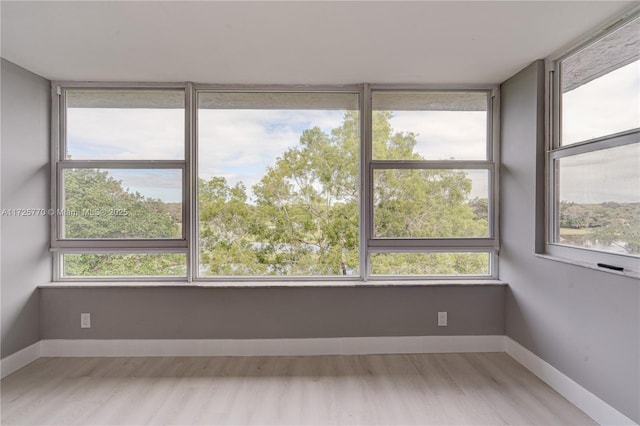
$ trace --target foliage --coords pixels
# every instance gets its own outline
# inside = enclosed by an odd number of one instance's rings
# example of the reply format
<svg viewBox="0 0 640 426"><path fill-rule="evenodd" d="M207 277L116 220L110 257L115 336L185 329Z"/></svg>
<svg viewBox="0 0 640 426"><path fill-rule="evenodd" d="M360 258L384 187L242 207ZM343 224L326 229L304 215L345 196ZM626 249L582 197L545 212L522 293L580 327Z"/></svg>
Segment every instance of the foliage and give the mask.
<svg viewBox="0 0 640 426"><path fill-rule="evenodd" d="M381 253L376 253L371 256L371 271L373 275L485 275L489 273L489 255L486 253L399 253L395 254Z"/></svg>
<svg viewBox="0 0 640 426"><path fill-rule="evenodd" d="M248 204L245 186L228 187L224 179L216 177L207 182L200 181L201 272L210 275L353 275L358 273L359 253L359 120L357 112L348 112L340 127L327 134L317 127L304 131L297 146L287 149L267 170L260 182L253 187L254 204ZM467 202L472 184L464 172L445 170L385 170L374 175L375 230L377 236L382 238L483 236L488 234L487 216L478 215L483 203L477 200L475 209ZM374 118L374 149L382 158L399 159L422 159L415 151L415 134L394 132L389 124L390 112L376 112ZM432 256L428 259L454 267L443 268L433 267L441 273L466 273L455 260L463 259L460 254L450 254L449 258ZM465 264L471 269L485 271L488 261L477 267L477 261ZM391 273L393 264L384 269Z"/></svg>
<svg viewBox="0 0 640 426"><path fill-rule="evenodd" d="M580 203L562 201L559 206L560 222L560 235L574 245L581 246L589 246L590 242L596 241L600 244L606 246L621 245L626 253L640 254L640 203L626 203L606 202L598 204ZM565 231L568 229L583 231L575 236L566 234L577 234Z"/></svg>
<svg viewBox="0 0 640 426"><path fill-rule="evenodd" d="M169 213L167 205L159 200L145 197L138 193L132 193L123 188L122 183L110 176L108 172L95 169L65 169L64 179L65 199L64 234L66 238L177 238L180 234L180 227Z"/></svg>
<svg viewBox="0 0 640 426"><path fill-rule="evenodd" d="M65 276L72 277L79 277L94 276L103 277L143 276L169 276L184 277L186 273L186 255L174 253L140 254L100 253L92 254L85 253L81 254L64 254L64 268Z"/></svg>
<svg viewBox="0 0 640 426"><path fill-rule="evenodd" d="M132 193L123 188L122 183L110 176L107 172L94 169L72 169L65 171L65 197L64 234L66 238L175 238L180 236L180 227L181 217L171 213L171 207L159 200L144 197L138 193ZM133 254L65 254L64 259L64 275L69 276L124 276L133 274L140 275L185 275L186 256L179 254L159 254L155 255Z"/></svg>
<svg viewBox="0 0 640 426"><path fill-rule="evenodd" d="M359 266L360 176L360 121L357 112L346 112L342 125L327 134L317 127L303 131L298 144L288 149L269 166L261 180L248 191L244 183L230 184L222 176L198 181L200 272L205 275L357 275ZM488 235L487 199L469 199L471 181L464 172L452 170L387 170L375 171L373 183L374 224L376 236L382 238L441 237L478 237ZM66 175L67 207L79 209L95 206L127 208L137 220L122 218L68 217L66 231L68 237L132 238L138 237L163 238L180 234L175 205L167 204L129 192L105 172L90 170L75 170ZM377 257L375 274L408 274L423 273L446 274L487 273L487 255L443 253L430 255L410 254ZM410 160L423 159L415 150L416 134L393 131L390 125L391 112L376 111L373 118L374 150L380 158ZM79 256L74 266L76 273L101 274L111 271L115 276L141 259L111 257L106 258ZM152 263L155 271L172 272L175 266L171 261L165 264L156 259Z"/></svg>

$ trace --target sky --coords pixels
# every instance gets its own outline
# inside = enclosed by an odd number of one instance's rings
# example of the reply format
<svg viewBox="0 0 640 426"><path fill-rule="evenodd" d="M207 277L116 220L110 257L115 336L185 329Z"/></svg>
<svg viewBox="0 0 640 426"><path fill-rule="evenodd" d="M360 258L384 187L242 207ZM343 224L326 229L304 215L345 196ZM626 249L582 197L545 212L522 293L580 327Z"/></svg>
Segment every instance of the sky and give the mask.
<svg viewBox="0 0 640 426"><path fill-rule="evenodd" d="M565 145L627 130L640 127L640 61L636 61L581 86L562 95L562 143Z"/></svg>
<svg viewBox="0 0 640 426"><path fill-rule="evenodd" d="M302 131L317 126L327 133L341 125L346 110L200 109L198 119L198 161L199 177L209 179L214 176L224 176L232 186L241 180L250 191L266 171L285 150L298 144ZM69 108L67 114L68 153L71 159L137 159L180 160L184 159L184 110L175 109ZM638 61L563 94L563 140L565 144L640 126L640 65ZM389 123L395 131L416 133L417 142L416 151L428 159L484 160L486 156L485 144L487 127L486 111L395 111ZM618 154L612 150L607 161L597 155L584 155L561 161L561 198L573 202L640 201L639 157L637 146L630 151ZM177 202L182 200L181 178L178 170L112 170L110 174L131 191L168 202ZM473 172L469 174L473 184L471 197L487 197L488 180L485 172ZM582 167L589 164L588 173L584 173Z"/></svg>
<svg viewBox="0 0 640 426"><path fill-rule="evenodd" d="M640 127L640 61L636 61L581 86L562 95L562 144L566 145ZM640 142L632 145L599 152L594 152L560 160L560 199L580 203L600 203L608 201L621 202L640 202Z"/></svg>
<svg viewBox="0 0 640 426"><path fill-rule="evenodd" d="M600 203L608 201L623 203L640 202L640 142L601 151L596 151L559 159L559 195L561 201L569 201L581 203ZM626 186L620 183L627 182Z"/></svg>
<svg viewBox="0 0 640 426"><path fill-rule="evenodd" d="M198 124L199 137L198 158L199 177L209 179L214 176L225 177L232 186L241 180L249 190L259 181L266 171L285 150L298 144L303 130L317 126L327 134L342 124L346 110L226 110L204 109L199 111ZM68 155L73 159L142 159L175 160L183 159L184 117L182 110L164 109L127 109L69 108L68 113ZM391 124L394 131L413 132L417 134L417 151L427 159L484 159L486 154L484 143L486 134L486 112L399 111L394 113ZM112 169L109 173L131 191L136 191L148 197L159 198L167 202L176 202L182 199L180 180L174 170L160 171L141 170L129 171ZM470 172L473 183L472 197L486 197L488 182L485 172Z"/></svg>

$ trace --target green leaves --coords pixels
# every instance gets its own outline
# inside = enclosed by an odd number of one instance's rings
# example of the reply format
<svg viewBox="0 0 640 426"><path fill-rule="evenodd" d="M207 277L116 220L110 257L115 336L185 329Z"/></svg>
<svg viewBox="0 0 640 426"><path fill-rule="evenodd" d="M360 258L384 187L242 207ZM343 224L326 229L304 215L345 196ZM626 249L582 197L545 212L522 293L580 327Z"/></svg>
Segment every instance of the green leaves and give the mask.
<svg viewBox="0 0 640 426"><path fill-rule="evenodd" d="M298 145L283 152L250 190L241 182L232 185L222 176L198 180L199 242L200 274L205 276L290 275L297 276L358 275L360 230L360 120L357 112L347 112L341 126L327 133L316 127L302 131ZM463 170L378 170L374 175L374 225L377 238L473 237L488 235L487 199L470 199L471 180ZM81 209L90 206L107 207L117 205L130 211L136 220L78 216L68 218L65 224L66 236L72 238L173 238L180 235L181 210L172 205L128 191L106 172L87 169L69 170L65 176L66 208ZM420 255L407 254L400 257L379 256L374 271L381 274L424 273L483 273L487 263L484 258L462 254ZM175 259L119 255L115 256L79 255L70 260L69 268L74 274L115 275L131 270L170 274L175 272ZM423 158L415 152L416 134L394 132L389 123L391 112L375 111L373 119L374 152L386 159L418 160Z"/></svg>

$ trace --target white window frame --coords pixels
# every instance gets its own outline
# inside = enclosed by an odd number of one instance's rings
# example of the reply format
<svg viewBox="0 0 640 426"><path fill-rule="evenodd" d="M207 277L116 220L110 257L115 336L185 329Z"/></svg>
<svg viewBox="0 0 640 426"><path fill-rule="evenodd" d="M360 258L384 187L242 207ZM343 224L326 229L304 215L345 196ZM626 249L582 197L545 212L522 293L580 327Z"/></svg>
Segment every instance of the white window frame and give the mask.
<svg viewBox="0 0 640 426"><path fill-rule="evenodd" d="M183 170L183 238L178 240L63 240L58 237L58 220L54 214L51 219L51 243L54 259L54 281L129 281L218 282L260 282L286 281L311 282L341 281L380 282L413 280L426 281L465 281L498 279L499 227L499 89L498 85L375 85L366 84L341 86L241 86L185 83L155 83L151 84L52 82L52 94L51 207L55 210L61 207L59 174L64 168L73 167L128 168L179 168ZM337 92L358 94L361 125L360 140L360 227L359 276L342 277L338 276L246 276L198 277L198 224L197 97L198 93L212 91L246 92ZM176 89L185 90L185 160L152 161L148 160L105 161L99 160L64 160L66 135L65 122L65 90L78 89ZM487 170L489 174L489 236L481 238L445 238L381 239L373 238L373 172L381 169L476 169ZM436 92L487 92L487 160L469 161L385 161L372 159L372 93L377 91ZM170 277L63 277L61 269L62 256L67 253L187 253L186 278ZM489 254L489 275L428 275L424 276L370 275L370 253L397 253L480 252Z"/></svg>
<svg viewBox="0 0 640 426"><path fill-rule="evenodd" d="M547 92L547 125L545 163L546 194L545 237L544 253L539 253L559 260L607 272L612 272L636 277L640 276L640 258L632 255L620 254L562 244L556 241L555 231L559 220L559 213L557 209L558 186L556 180L556 160L582 154L623 146L640 142L640 128L633 129L587 140L581 141L563 146L561 139L562 96L561 87L561 73L562 61L589 47L629 23L640 18L640 12L636 10L627 14L612 25L590 37L575 47L559 55L549 58L545 61ZM624 269L620 271L600 265L606 265Z"/></svg>

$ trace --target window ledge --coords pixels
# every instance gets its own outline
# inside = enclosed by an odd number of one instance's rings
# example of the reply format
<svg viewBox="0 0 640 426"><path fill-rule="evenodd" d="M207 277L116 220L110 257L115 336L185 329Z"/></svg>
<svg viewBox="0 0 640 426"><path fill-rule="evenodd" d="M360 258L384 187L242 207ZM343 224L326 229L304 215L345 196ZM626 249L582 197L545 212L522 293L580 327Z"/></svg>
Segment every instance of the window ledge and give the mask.
<svg viewBox="0 0 640 426"><path fill-rule="evenodd" d="M441 286L504 286L505 282L495 279L473 279L429 280L423 279L401 280L385 280L364 281L358 280L332 280L321 281L293 280L273 281L269 280L235 281L231 280L225 281L199 281L190 283L185 281L73 281L52 282L39 285L38 288L137 288L160 287L179 288L183 287L190 288L272 288L280 287L291 288L311 287L316 288L333 287L406 287Z"/></svg>
<svg viewBox="0 0 640 426"><path fill-rule="evenodd" d="M618 271L606 268L598 267L596 263L586 261L582 261L570 258L563 257L541 253L536 253L535 256L539 258L583 267L594 270L626 277L638 279L640 278L640 272L627 269L623 271Z"/></svg>

